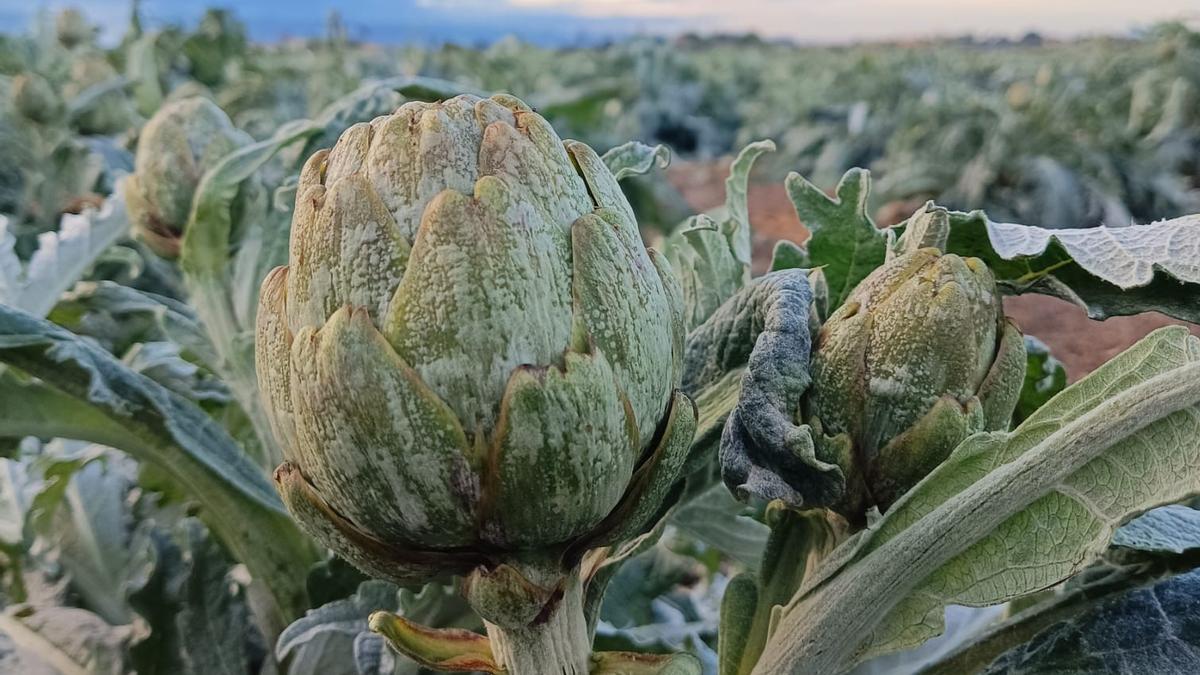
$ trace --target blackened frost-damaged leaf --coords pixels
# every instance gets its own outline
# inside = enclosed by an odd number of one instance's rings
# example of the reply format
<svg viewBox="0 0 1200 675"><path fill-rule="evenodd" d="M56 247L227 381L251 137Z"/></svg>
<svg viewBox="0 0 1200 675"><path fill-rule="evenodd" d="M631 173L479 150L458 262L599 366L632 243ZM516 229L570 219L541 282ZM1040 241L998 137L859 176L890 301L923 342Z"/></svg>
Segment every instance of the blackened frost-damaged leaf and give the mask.
<svg viewBox="0 0 1200 675"><path fill-rule="evenodd" d="M1200 570L1169 579L1151 587L1132 591L1075 618L1055 625L1042 632L1030 642L1007 652L991 663L985 671L986 675L1031 675L1045 673L1064 675L1082 675L1096 673L1139 675L1152 672L1159 675L1200 673Z"/></svg>

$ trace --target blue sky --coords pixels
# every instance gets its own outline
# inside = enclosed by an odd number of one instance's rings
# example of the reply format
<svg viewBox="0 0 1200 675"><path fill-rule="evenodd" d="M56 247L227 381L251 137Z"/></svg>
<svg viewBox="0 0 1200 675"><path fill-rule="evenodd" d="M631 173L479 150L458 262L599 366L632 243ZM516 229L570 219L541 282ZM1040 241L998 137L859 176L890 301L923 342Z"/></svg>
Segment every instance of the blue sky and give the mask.
<svg viewBox="0 0 1200 675"><path fill-rule="evenodd" d="M472 42L489 40L511 33L536 42L557 43L636 32L757 32L768 37L787 37L807 42L838 43L861 40L972 34L1018 36L1031 29L1057 38L1099 33L1123 33L1162 19L1189 18L1200 21L1200 0L359 0L351 3L323 0L144 0L144 14L150 22L174 21L191 22L210 4L234 6L258 39L272 39L285 35L318 35L330 10L337 7L354 37L383 42L414 40ZM128 14L129 0L0 0L0 30L23 30L39 8L80 7L96 20L119 32Z"/></svg>

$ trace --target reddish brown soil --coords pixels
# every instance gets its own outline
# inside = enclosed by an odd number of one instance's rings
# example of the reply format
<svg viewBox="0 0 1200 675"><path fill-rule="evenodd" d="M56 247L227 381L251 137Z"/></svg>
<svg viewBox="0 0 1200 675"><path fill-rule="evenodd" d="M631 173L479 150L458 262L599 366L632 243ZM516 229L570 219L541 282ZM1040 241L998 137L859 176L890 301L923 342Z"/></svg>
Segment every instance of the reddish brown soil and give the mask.
<svg viewBox="0 0 1200 675"><path fill-rule="evenodd" d="M1099 321L1090 320L1083 310L1065 301L1046 296L1027 295L1005 298L1005 310L1025 333L1039 338L1049 346L1053 354L1065 364L1069 378L1073 381L1089 372L1155 329L1168 325L1184 325L1200 337L1200 326L1179 321L1154 312ZM763 176L750 185L748 194L751 220L753 224L753 249L755 274L762 273L769 262L774 243L781 238L801 243L810 236L794 212L782 184L782 177ZM676 162L668 172L669 179L695 210L704 212L724 202L724 186L730 160L726 160L706 163ZM877 224L893 224L908 216L919 204L893 204L884 205L874 215Z"/></svg>

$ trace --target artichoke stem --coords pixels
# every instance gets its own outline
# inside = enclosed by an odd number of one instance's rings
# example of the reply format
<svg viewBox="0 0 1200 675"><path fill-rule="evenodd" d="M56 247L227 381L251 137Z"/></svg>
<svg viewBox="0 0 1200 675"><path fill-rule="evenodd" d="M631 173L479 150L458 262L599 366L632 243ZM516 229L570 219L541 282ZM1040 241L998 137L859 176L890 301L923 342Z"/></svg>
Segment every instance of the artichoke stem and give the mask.
<svg viewBox="0 0 1200 675"><path fill-rule="evenodd" d="M496 662L510 675L584 675L589 672L591 646L582 602L582 585L578 576L573 573L565 583L561 600L528 625L502 626L484 621Z"/></svg>

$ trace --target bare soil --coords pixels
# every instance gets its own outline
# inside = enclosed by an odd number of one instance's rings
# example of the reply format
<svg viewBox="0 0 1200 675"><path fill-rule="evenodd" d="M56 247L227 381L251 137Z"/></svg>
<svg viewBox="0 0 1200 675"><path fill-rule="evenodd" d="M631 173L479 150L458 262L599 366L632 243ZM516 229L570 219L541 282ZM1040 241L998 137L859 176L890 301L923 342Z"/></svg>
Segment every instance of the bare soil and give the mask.
<svg viewBox="0 0 1200 675"><path fill-rule="evenodd" d="M1053 355L1064 363L1071 381L1075 381L1155 329L1168 325L1184 325L1200 337L1200 326L1177 320L1155 312L1096 321L1088 318L1083 309L1056 298L1036 294L1005 298L1005 310L1024 333L1039 338L1049 346ZM748 191L755 273L762 273L769 262L775 242L783 238L802 244L810 234L799 221L784 190L782 177L770 177L771 182L752 182ZM697 212L714 208L724 202L724 183L727 176L730 159L711 162L677 162L668 170L668 178ZM902 221L921 204L888 203L873 214L877 224L888 225Z"/></svg>

